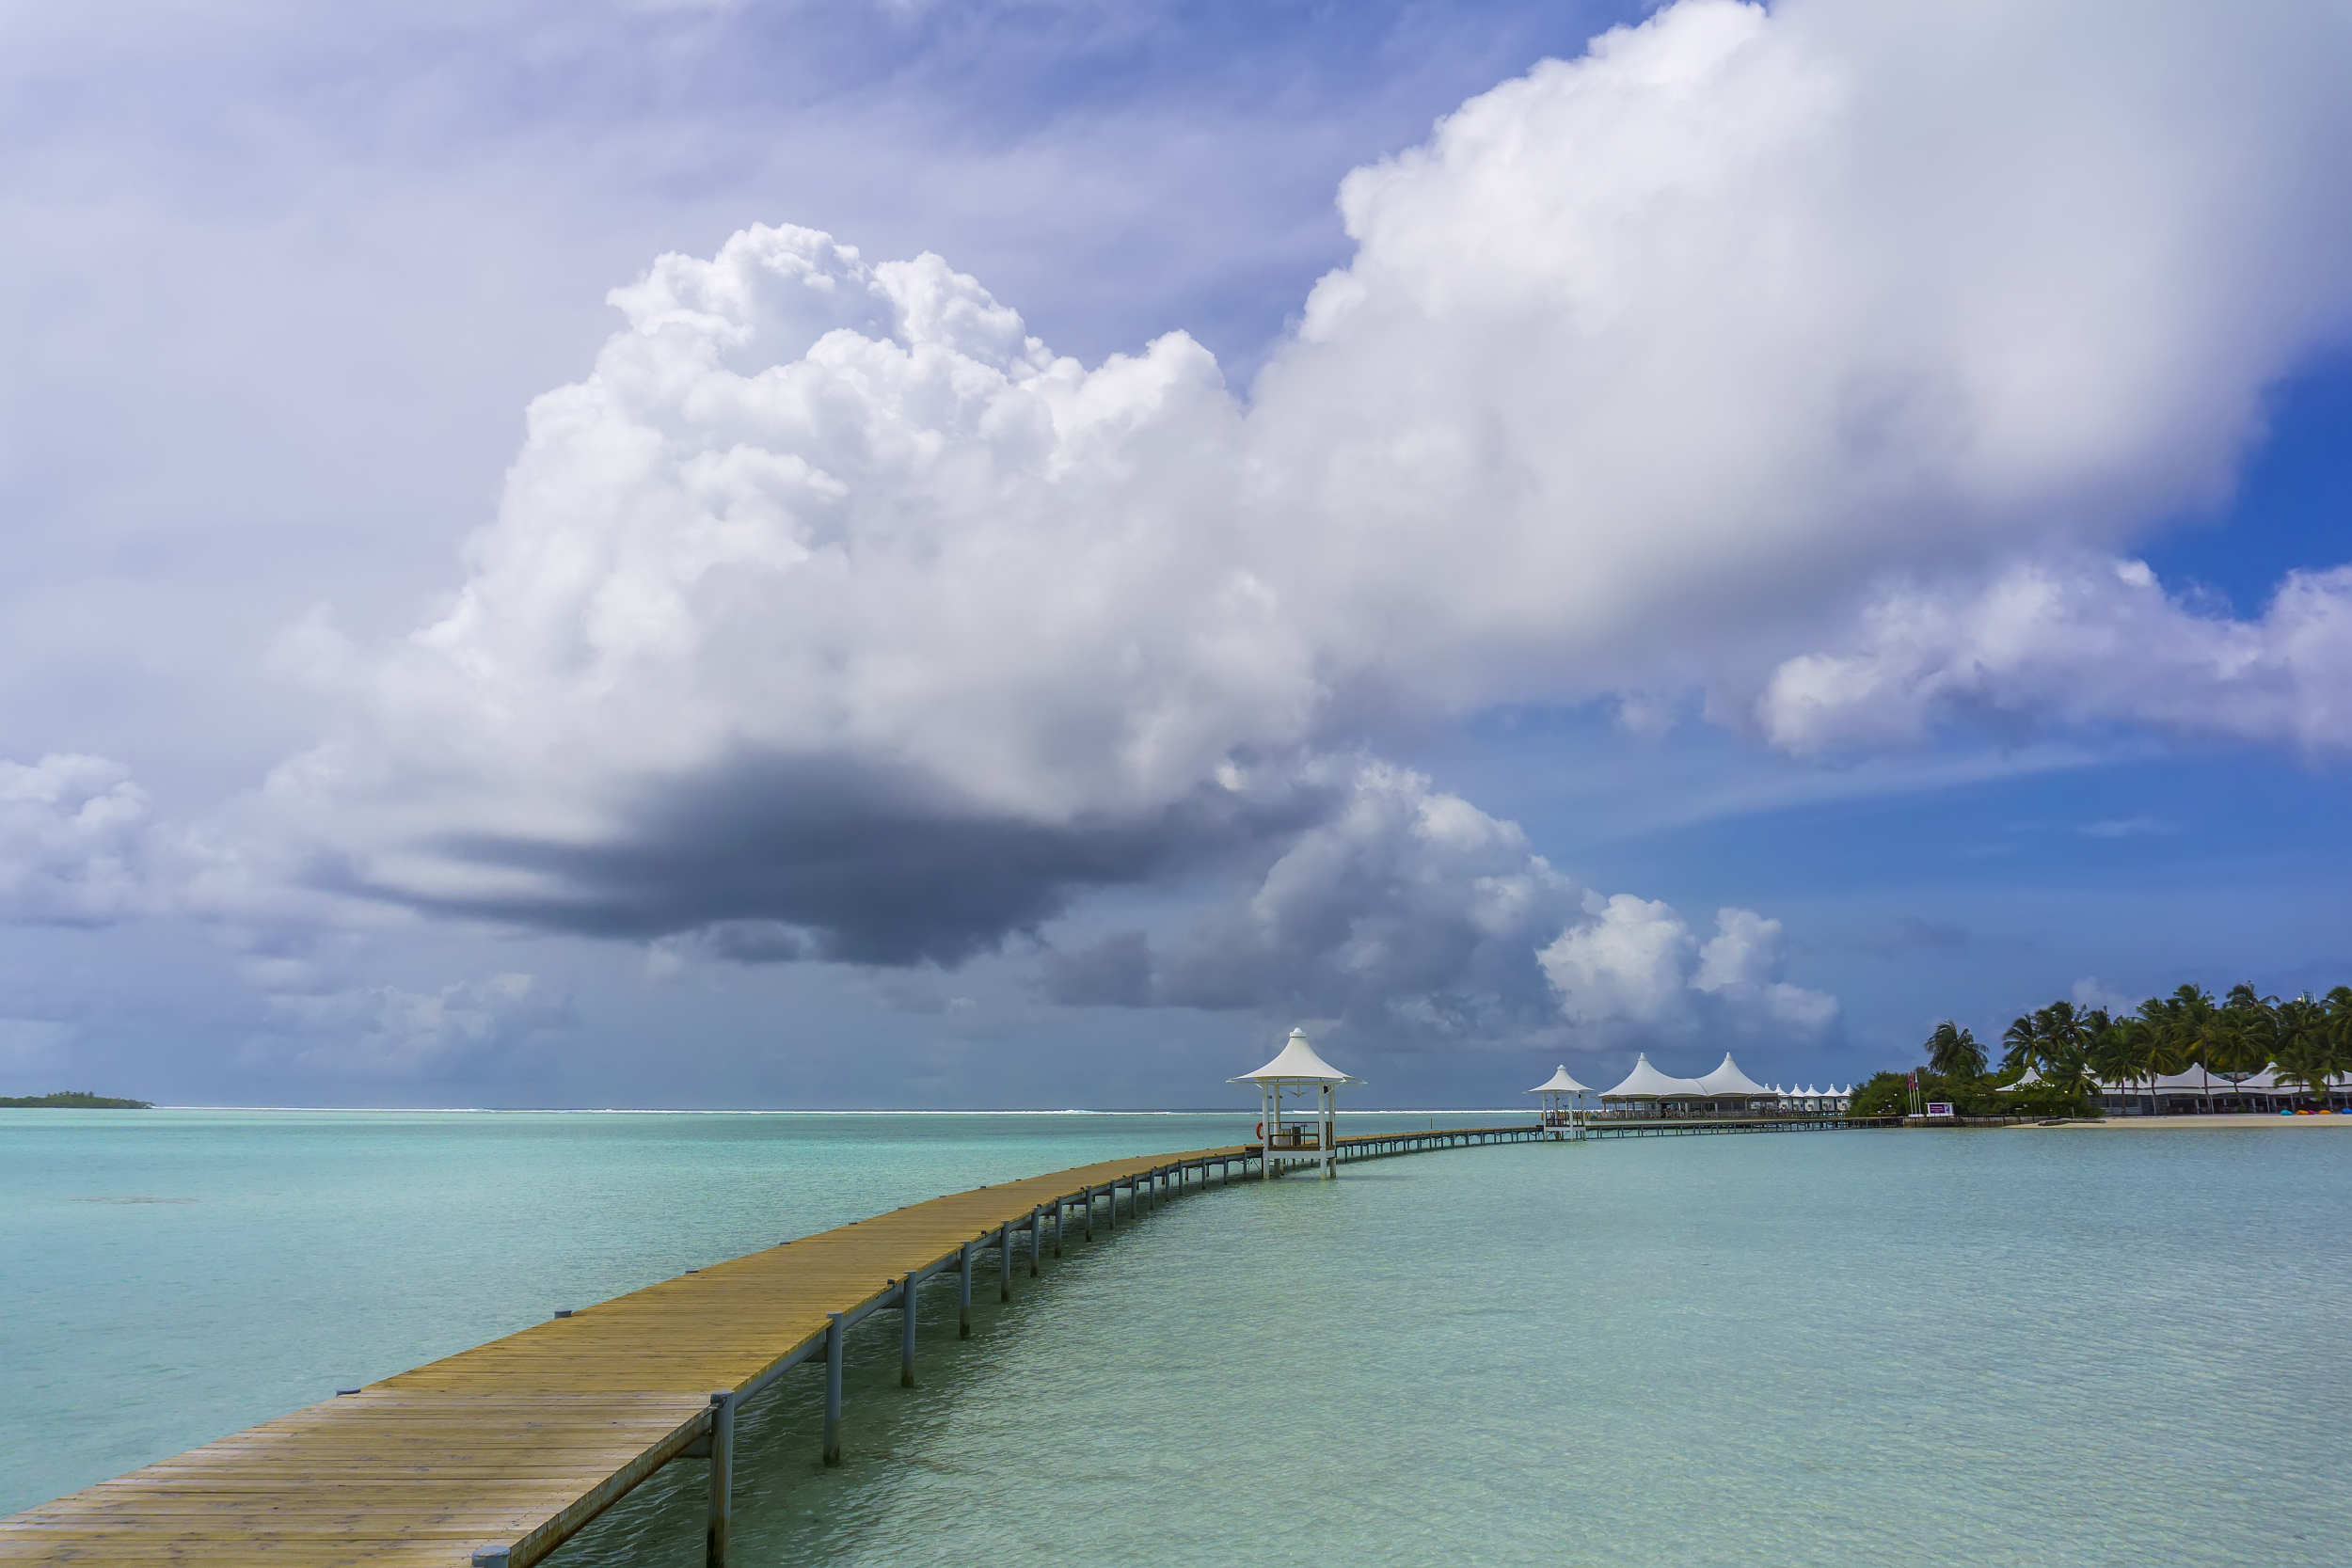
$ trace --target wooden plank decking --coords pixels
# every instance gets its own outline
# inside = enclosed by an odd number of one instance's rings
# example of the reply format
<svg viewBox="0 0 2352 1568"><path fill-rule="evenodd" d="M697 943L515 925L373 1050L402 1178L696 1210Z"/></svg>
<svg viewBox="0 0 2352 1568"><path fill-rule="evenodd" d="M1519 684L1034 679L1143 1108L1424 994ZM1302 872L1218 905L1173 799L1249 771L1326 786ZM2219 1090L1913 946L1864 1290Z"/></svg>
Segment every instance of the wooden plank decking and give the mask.
<svg viewBox="0 0 2352 1568"><path fill-rule="evenodd" d="M0 1562L459 1566L501 1550L512 1568L532 1563L673 1457L710 1450L716 1391L747 1399L788 1367L827 1350L828 1329L898 1304L904 1282L966 1265L966 1244L1006 1237L997 1269L1009 1280L1025 1230L1032 1246L1055 1244L1061 1204L1091 1204L1106 1189L1152 1196L1162 1180L1246 1168L1256 1149L1235 1147L1103 1163L930 1200L670 1279L411 1370L0 1521Z"/></svg>
<svg viewBox="0 0 2352 1568"><path fill-rule="evenodd" d="M983 1242L1008 1291L1024 1241L1036 1252L1061 1240L1064 1212L1079 1227L1107 1194L1114 1224L1120 1190L1148 1203L1168 1184L1248 1170L1263 1153L1257 1144L1102 1163L934 1199L660 1282L296 1412L0 1521L0 1563L453 1567L485 1561L526 1568L675 1457L713 1457L712 1561L724 1560L727 1446L733 1407L812 1354L828 1356L828 1458L839 1414L839 1341L848 1329L939 1272L961 1271L967 1301ZM1378 1133L1334 1139L1335 1160L1542 1139L1544 1128L1524 1124ZM1824 1117L1805 1122L1598 1123L1588 1137L1863 1126L1867 1120ZM902 1355L912 1357L915 1338L902 1318ZM1277 1163L1314 1153L1279 1148Z"/></svg>

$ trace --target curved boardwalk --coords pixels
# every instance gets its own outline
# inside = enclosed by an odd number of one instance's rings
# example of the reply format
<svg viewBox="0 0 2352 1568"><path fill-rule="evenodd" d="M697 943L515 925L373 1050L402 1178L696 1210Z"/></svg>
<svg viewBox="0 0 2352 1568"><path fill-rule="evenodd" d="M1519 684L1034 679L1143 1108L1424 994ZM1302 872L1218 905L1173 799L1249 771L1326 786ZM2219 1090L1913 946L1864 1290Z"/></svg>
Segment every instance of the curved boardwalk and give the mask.
<svg viewBox="0 0 2352 1568"><path fill-rule="evenodd" d="M0 1562L449 1565L534 1562L671 1459L708 1456L713 1478L709 1557L725 1560L733 1409L795 1364L822 1356L828 1380L826 1457L838 1458L840 1339L863 1317L915 1300L912 1286L944 1271L959 1275L967 1309L976 1275L991 1275L1007 1300L1016 1270L1035 1273L1039 1249L1059 1249L1065 1228L1086 1234L1176 1188L1246 1172L1257 1151L1240 1146L1101 1164L945 1196L672 1278L320 1403L0 1521ZM912 1379L915 1314L901 1312L905 1377Z"/></svg>
<svg viewBox="0 0 2352 1568"><path fill-rule="evenodd" d="M914 1383L920 1283L943 1272L957 1275L964 1335L976 1281L989 1274L1007 1301L1017 1271L1036 1275L1040 1252L1119 1221L1122 1194L1130 1217L1172 1192L1263 1168L1266 1151L1254 1144L1103 1163L930 1200L659 1283L372 1385L0 1521L0 1563L373 1565L524 1565L536 1561L671 1460L707 1459L711 1481L707 1560L724 1564L730 1526L732 1426L736 1408L794 1366L821 1356L827 1376L823 1457L838 1461L842 1341L850 1328L883 1309L899 1313L902 1382ZM1336 1138L1333 1158L1350 1161L1439 1148L1542 1139L1547 1130L1525 1124ZM1858 1124L1842 1118L1806 1123L1628 1124L1589 1128L1598 1137ZM1311 1144L1273 1150L1276 1164L1318 1158Z"/></svg>

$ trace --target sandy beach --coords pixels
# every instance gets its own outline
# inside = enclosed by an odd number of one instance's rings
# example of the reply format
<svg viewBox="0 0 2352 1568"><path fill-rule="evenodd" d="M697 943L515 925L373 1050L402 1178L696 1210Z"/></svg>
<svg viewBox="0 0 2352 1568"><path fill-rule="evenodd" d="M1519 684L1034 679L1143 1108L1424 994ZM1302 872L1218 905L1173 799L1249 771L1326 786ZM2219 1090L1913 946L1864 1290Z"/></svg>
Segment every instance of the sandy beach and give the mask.
<svg viewBox="0 0 2352 1568"><path fill-rule="evenodd" d="M2106 1129L2177 1129L2339 1127L2352 1128L2352 1115L2288 1116L2274 1114L2233 1113L2229 1114L2151 1117L2112 1117L2103 1121L2072 1121L2046 1128L2029 1123L2021 1125L2035 1131Z"/></svg>

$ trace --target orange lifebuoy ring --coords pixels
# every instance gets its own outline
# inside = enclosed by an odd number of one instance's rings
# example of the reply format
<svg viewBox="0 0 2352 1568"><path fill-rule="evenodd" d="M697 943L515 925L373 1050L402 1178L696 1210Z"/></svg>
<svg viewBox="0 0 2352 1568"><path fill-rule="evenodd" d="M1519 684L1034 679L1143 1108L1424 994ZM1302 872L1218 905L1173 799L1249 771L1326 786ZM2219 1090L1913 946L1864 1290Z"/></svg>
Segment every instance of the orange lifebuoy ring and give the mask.
<svg viewBox="0 0 2352 1568"><path fill-rule="evenodd" d="M1263 1141L1264 1134L1264 1124L1263 1120L1256 1125L1254 1135Z"/></svg>

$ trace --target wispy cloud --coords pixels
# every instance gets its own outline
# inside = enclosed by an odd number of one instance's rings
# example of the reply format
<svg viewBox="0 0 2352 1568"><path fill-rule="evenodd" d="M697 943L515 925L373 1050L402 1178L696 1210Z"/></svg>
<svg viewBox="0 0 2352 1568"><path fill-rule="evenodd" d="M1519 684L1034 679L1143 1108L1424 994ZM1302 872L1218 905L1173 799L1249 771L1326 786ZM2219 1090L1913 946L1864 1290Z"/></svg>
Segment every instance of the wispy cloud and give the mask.
<svg viewBox="0 0 2352 1568"><path fill-rule="evenodd" d="M2182 832L2181 824L2147 816L2137 816L2132 817L2096 821L2082 825L2075 830L2084 836L2106 839L2171 835Z"/></svg>

